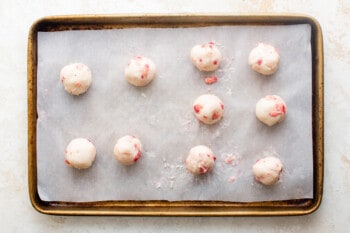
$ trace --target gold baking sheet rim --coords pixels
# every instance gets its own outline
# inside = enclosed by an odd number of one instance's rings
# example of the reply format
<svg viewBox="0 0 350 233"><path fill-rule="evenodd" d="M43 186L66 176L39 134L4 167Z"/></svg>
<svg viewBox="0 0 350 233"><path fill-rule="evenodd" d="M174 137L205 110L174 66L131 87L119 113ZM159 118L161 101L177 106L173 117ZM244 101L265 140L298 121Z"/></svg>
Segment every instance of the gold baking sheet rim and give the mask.
<svg viewBox="0 0 350 233"><path fill-rule="evenodd" d="M43 18L35 22L30 29L28 39L28 133L28 176L30 200L34 208L41 213L59 215L97 215L163 216L284 216L309 214L317 210L321 202L323 190L324 131L323 54L323 44L321 28L318 22L310 16L295 14L258 14L254 15L246 14L231 15L225 14L192 14L160 15L156 14L122 15L84 15L52 16ZM74 202L46 201L41 200L38 194L37 178L36 145L37 99L37 35L39 31L86 30L94 30L139 27L193 27L233 25L291 25L308 23L311 27L312 71L312 122L313 156L313 187L314 197L310 199L302 199L279 201L253 202L193 201L177 201L173 202L163 201L116 201Z"/></svg>

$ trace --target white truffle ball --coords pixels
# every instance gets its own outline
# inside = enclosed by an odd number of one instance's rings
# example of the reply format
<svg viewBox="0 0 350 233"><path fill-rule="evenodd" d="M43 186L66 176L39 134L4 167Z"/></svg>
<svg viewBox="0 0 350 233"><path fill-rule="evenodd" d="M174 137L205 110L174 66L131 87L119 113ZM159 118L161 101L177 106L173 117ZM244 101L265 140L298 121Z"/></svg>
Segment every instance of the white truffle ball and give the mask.
<svg viewBox="0 0 350 233"><path fill-rule="evenodd" d="M136 56L132 58L128 64L125 69L125 77L127 81L131 84L135 86L144 86L151 82L155 77L156 75L156 67L153 61L148 58L141 56Z"/></svg>
<svg viewBox="0 0 350 233"><path fill-rule="evenodd" d="M123 137L119 138L114 148L114 154L116 159L121 163L125 165L131 165L135 163L140 158L142 154L141 149L142 151L142 145L140 140L134 136L130 136L128 135Z"/></svg>
<svg viewBox="0 0 350 233"><path fill-rule="evenodd" d="M210 42L205 44L199 45L195 45L191 50L191 59L193 64L201 71L214 71L218 69L220 65L222 58L221 52L218 49L214 42Z"/></svg>
<svg viewBox="0 0 350 233"><path fill-rule="evenodd" d="M90 70L89 67L82 63L73 63L62 68L62 69L60 73L60 79L64 87L67 92L73 95L79 95L86 92L89 88L92 82L92 75Z"/></svg>
<svg viewBox="0 0 350 233"><path fill-rule="evenodd" d="M256 115L259 120L265 124L269 126L271 126L277 123L281 122L285 119L287 112L287 107L285 103L282 98L276 95L269 95L263 98L262 98L257 102L256 107Z"/></svg>
<svg viewBox="0 0 350 233"><path fill-rule="evenodd" d="M96 149L92 142L87 139L83 138L76 138L71 141L68 145L65 152L65 160L66 164L75 168L80 169L84 169L89 168L92 164L95 158L96 154Z"/></svg>
<svg viewBox="0 0 350 233"><path fill-rule="evenodd" d="M254 164L253 169L253 173L257 181L258 181L265 185L271 185L275 184L279 181L280 175L283 169L283 166L281 162L278 158L271 156L260 159Z"/></svg>
<svg viewBox="0 0 350 233"><path fill-rule="evenodd" d="M205 124L213 124L219 121L223 116L224 109L224 105L222 101L216 96L212 94L206 94L199 96L194 102L193 107L195 114L198 120Z"/></svg>
<svg viewBox="0 0 350 233"><path fill-rule="evenodd" d="M276 72L278 68L280 57L276 49L272 46L267 44L261 43L259 43L258 46L253 49L250 53L248 62L252 69L255 71L264 75L270 75Z"/></svg>
<svg viewBox="0 0 350 233"><path fill-rule="evenodd" d="M198 146L194 147L193 147L190 151L188 156L185 162L187 168L190 173L195 174L202 174L207 173L211 171L215 163L216 158L213 153L211 149L205 146L201 145Z"/></svg>

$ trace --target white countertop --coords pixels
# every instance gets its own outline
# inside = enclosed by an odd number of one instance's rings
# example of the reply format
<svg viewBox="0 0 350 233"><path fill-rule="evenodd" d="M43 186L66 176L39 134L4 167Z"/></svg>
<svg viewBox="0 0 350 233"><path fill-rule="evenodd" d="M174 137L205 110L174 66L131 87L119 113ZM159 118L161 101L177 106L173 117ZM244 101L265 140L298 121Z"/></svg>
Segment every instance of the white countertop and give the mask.
<svg viewBox="0 0 350 233"><path fill-rule="evenodd" d="M346 232L350 222L350 126L350 109L347 104L350 100L350 35L347 31L350 27L350 1L344 0L325 1L315 0L310 1L300 0L279 1L269 0L246 0L236 1L224 0L220 1L198 0L187 1L155 0L151 1L133 0L126 1L64 0L34 0L30 1L0 0L0 22L2 30L0 32L0 76L2 82L0 86L0 103L1 107L0 122L0 162L0 203L1 215L0 220L1 232L97 232L108 231L119 232L123 230L127 232L236 232ZM319 209L311 215L294 217L252 217L248 218L238 217L204 217L191 218L179 217L175 218L167 217L158 218L152 217L72 217L43 215L34 210L29 201L27 177L27 38L29 29L32 23L43 16L69 14L158 13L191 13L193 12L205 13L210 12L226 13L259 12L279 12L304 13L315 17L320 23L323 30L325 65L325 175L323 200Z"/></svg>

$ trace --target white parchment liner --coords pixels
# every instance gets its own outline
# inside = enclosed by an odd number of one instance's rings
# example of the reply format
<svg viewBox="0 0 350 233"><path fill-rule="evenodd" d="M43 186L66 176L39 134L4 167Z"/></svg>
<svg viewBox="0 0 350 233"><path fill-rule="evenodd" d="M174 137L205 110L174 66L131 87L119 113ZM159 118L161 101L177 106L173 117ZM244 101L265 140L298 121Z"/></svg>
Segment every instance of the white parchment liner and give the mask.
<svg viewBox="0 0 350 233"><path fill-rule="evenodd" d="M38 104L37 149L38 187L40 197L47 201L73 201L77 202L107 200L214 200L248 202L253 201L281 200L313 197L311 98L311 50L310 45L311 29L309 25L291 25L287 26L222 26L195 28L143 28L83 31L38 32ZM86 94L77 97L67 94L59 80L59 73L62 67L72 62L82 62L89 66L93 75L93 84ZM69 141L77 137L91 138L97 149L96 159L91 169L77 170L64 165L64 151ZM279 69L275 75L265 77L251 70L247 63L249 51L259 42L265 42L277 47L281 57ZM133 55L141 55L151 58L157 66L157 78L149 85L140 89L130 85L124 79L124 68ZM262 97L269 94L277 94L287 102L288 114L285 122L268 128L255 118L255 104ZM209 126L200 124L194 117L192 106L194 99L203 93L212 93L221 98L225 105L224 118L219 123ZM215 40L223 56L222 68L212 73L199 72L191 63L189 56L191 46ZM188 173L184 165L184 161L191 147L201 144L210 146L218 158L212 173L202 176L194 176ZM256 160L270 154L279 157L285 166L280 182L273 187L266 187L253 180L252 167ZM127 134L139 136L144 146L143 156L136 165L127 167L119 164L113 156L113 148L118 138ZM216 74L219 79L218 83L208 86L203 79L207 74ZM231 155L235 161L230 165L224 161Z"/></svg>

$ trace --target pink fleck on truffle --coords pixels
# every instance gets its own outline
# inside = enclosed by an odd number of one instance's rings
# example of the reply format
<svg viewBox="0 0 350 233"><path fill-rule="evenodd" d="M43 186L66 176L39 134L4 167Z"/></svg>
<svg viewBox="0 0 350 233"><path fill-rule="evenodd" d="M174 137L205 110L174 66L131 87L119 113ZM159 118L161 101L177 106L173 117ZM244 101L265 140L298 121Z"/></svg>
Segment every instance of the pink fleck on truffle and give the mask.
<svg viewBox="0 0 350 233"><path fill-rule="evenodd" d="M208 171L208 167L204 166L201 166L199 167L200 173L206 173Z"/></svg>
<svg viewBox="0 0 350 233"><path fill-rule="evenodd" d="M197 114L198 113L200 112L200 108L201 109L204 107L198 104L197 104L195 105L194 106L194 110Z"/></svg>
<svg viewBox="0 0 350 233"><path fill-rule="evenodd" d="M279 115L282 115L286 113L286 106L282 103L276 103L275 107L275 111L271 111L269 114L270 116L275 117Z"/></svg>
<svg viewBox="0 0 350 233"><path fill-rule="evenodd" d="M215 111L212 115L212 120L215 120L219 118L220 114L217 114L219 113Z"/></svg>
<svg viewBox="0 0 350 233"><path fill-rule="evenodd" d="M139 149L138 152L134 159L135 163L141 156L141 152Z"/></svg>
<svg viewBox="0 0 350 233"><path fill-rule="evenodd" d="M149 69L149 65L147 64L145 64L141 75L141 79L143 79L148 75Z"/></svg>

